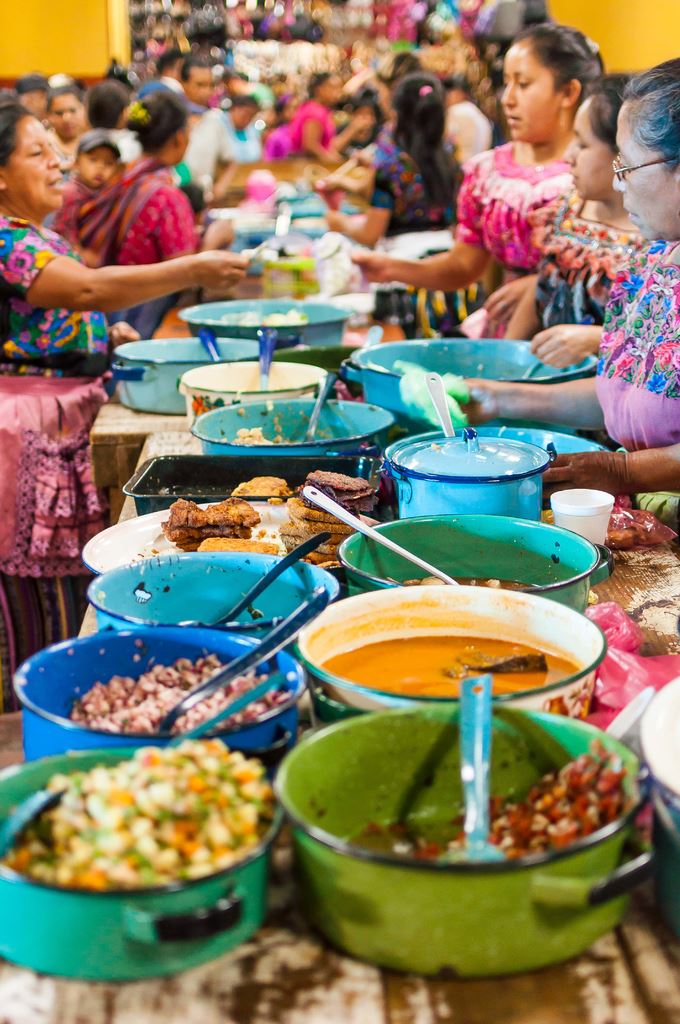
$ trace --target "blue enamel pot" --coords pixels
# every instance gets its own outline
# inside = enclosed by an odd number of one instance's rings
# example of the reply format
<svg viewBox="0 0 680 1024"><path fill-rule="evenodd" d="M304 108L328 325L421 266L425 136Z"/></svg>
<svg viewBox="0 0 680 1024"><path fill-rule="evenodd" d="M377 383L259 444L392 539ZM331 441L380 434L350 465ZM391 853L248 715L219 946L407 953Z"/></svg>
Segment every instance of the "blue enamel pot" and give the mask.
<svg viewBox="0 0 680 1024"><path fill-rule="evenodd" d="M390 445L385 452L385 471L394 480L400 519L437 515L482 514L511 517L536 521L540 519L542 503L542 474L554 459L554 453L521 441L479 437L473 428L465 428L462 437L447 439L442 433L430 433L408 438Z"/></svg>
<svg viewBox="0 0 680 1024"><path fill-rule="evenodd" d="M189 619L208 626L236 604L247 590L280 560L272 555L229 552L187 552L160 556L116 568L97 576L88 587L88 599L95 610L99 629L126 630L157 626L174 626ZM299 562L287 570L256 599L252 613L247 610L237 618L247 636L260 638L271 630L273 617L287 617L319 586L325 589L331 602L338 597L339 584L329 572L311 564Z"/></svg>
<svg viewBox="0 0 680 1024"><path fill-rule="evenodd" d="M278 347L287 347L300 344L316 347L341 346L345 325L351 314L342 308L323 303L289 300L288 299L223 301L203 304L184 309L179 315L189 326L193 334L197 335L201 327L206 327L213 331L217 338L228 337L257 339L259 330L268 326L275 326L265 322L271 315L287 315L293 309L305 318L304 323L277 326Z"/></svg>
<svg viewBox="0 0 680 1024"><path fill-rule="evenodd" d="M388 432L394 423L392 414L381 408L361 402L329 401L323 406L314 440L306 441L305 436L314 404L312 399L294 399L286 401L261 401L214 410L199 417L192 426L192 433L200 440L204 454L238 456L246 459L255 456L279 457L293 455L369 454L369 449L381 449L386 444ZM260 428L265 439L265 444L235 444L239 431Z"/></svg>
<svg viewBox="0 0 680 1024"><path fill-rule="evenodd" d="M191 369L208 364L211 360L199 339L185 338L181 339L161 339L128 343L119 346L115 352L115 358L112 368L114 380L118 383L121 402L127 407L136 411L164 414L182 414L186 412L185 399L178 389L182 375ZM258 359L258 344L252 341L224 337L217 342L221 362L232 362Z"/></svg>
<svg viewBox="0 0 680 1024"><path fill-rule="evenodd" d="M207 653L215 653L224 665L244 653L258 642L253 639L208 629L152 626L124 632L107 631L50 646L27 660L19 667L14 678L15 691L22 706L23 743L26 761L75 750L106 749L149 745L166 746L172 734L117 734L87 727L70 720L69 715L74 701L92 688L97 681L105 682L115 675L138 677L153 665L171 665L180 657L194 660ZM288 699L253 723L232 728L218 726L214 733L232 749L256 754L271 763L295 743L298 720L297 704L305 688L303 670L289 654L282 653L256 668L258 673L280 670Z"/></svg>

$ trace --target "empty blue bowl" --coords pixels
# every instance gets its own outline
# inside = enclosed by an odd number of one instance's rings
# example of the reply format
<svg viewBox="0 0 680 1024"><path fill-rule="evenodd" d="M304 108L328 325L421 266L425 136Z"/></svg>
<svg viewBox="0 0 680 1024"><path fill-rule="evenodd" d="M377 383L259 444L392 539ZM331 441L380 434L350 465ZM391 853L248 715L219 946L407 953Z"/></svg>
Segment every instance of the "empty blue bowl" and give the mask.
<svg viewBox="0 0 680 1024"><path fill-rule="evenodd" d="M347 453L359 453L368 447L384 448L389 430L394 423L394 415L382 408L362 402L328 401L322 410L315 439L311 441L304 440L314 403L314 399L294 399L287 401L263 401L214 410L199 417L192 426L192 433L201 441L203 453L213 455L221 454L244 457L263 456L312 455ZM240 429L261 428L265 439L273 442L275 437L281 437L283 442L264 445L246 445L233 443Z"/></svg>
<svg viewBox="0 0 680 1024"><path fill-rule="evenodd" d="M171 626L190 619L208 625L228 611L256 581L279 560L275 555L220 552L189 552L156 557L114 569L95 578L88 587L88 599L95 609L99 628L122 630L159 625ZM246 610L237 620L247 626L257 623L257 629L248 629L247 636L259 636L270 630L272 617L288 616L317 587L324 587L331 602L338 597L339 584L329 572L310 564L298 562L273 582L255 602L255 609L263 616L255 618Z"/></svg>
<svg viewBox="0 0 680 1024"><path fill-rule="evenodd" d="M75 750L167 745L172 735L119 734L88 728L68 717L74 701L88 691L97 681L105 682L115 675L139 676L154 664L171 665L181 656L195 660L206 653L215 653L225 664L248 651L256 643L254 639L213 630L154 627L123 632L108 631L50 646L24 662L15 674L14 687L22 707L24 757L28 760ZM304 672L289 654L280 653L256 668L258 674L277 669L282 673L284 687L290 694L289 699L252 723L234 728L218 726L212 734L223 740L230 748L262 756L266 763L268 753L281 754L295 743L298 718L297 703L304 691Z"/></svg>

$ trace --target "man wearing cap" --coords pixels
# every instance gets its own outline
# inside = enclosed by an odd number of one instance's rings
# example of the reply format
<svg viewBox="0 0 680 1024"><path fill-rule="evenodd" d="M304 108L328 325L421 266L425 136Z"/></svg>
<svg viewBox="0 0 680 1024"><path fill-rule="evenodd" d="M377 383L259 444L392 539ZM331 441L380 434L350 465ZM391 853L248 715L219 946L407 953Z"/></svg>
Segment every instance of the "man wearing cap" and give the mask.
<svg viewBox="0 0 680 1024"><path fill-rule="evenodd" d="M94 129L87 132L80 138L73 170L63 189L62 207L56 214L51 228L63 236L77 250L82 250L79 239L79 216L83 204L94 197L99 190L107 185L120 170L120 149L110 133L102 129Z"/></svg>
<svg viewBox="0 0 680 1024"><path fill-rule="evenodd" d="M49 87L48 78L38 73L30 73L19 78L15 85L15 91L19 100L26 109L41 121L45 119L47 114L47 102Z"/></svg>

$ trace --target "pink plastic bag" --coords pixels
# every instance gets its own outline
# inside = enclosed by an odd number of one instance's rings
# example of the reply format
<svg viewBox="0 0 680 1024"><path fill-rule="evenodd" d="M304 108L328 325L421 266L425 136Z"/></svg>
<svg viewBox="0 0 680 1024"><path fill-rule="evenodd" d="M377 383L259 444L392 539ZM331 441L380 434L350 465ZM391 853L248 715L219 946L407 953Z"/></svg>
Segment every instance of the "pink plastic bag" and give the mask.
<svg viewBox="0 0 680 1024"><path fill-rule="evenodd" d="M640 629L618 604L610 601L588 608L585 614L602 629L607 638L608 650L604 660L597 673L591 711L586 720L604 729L624 707L646 687L651 686L658 690L680 675L680 654L645 657L638 653L645 636Z"/></svg>

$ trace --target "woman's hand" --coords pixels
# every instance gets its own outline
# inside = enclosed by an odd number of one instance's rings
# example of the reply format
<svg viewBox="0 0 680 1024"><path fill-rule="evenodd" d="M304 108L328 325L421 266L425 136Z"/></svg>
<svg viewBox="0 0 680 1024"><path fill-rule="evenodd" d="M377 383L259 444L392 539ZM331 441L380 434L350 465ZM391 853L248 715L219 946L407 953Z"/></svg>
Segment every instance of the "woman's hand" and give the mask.
<svg viewBox="0 0 680 1024"><path fill-rule="evenodd" d="M499 401L503 386L500 382L477 379L465 381L469 388L470 396L469 402L463 406L463 410L467 415L471 425L482 424L501 415Z"/></svg>
<svg viewBox="0 0 680 1024"><path fill-rule="evenodd" d="M589 355L597 354L601 340L602 328L596 326L558 325L542 331L534 336L531 347L532 352L543 363L560 368L567 367L580 362Z"/></svg>
<svg viewBox="0 0 680 1024"><path fill-rule="evenodd" d="M235 236L235 229L232 220L222 220L218 219L211 222L205 230L201 243L201 247L202 251L209 250L228 249L233 243Z"/></svg>
<svg viewBox="0 0 680 1024"><path fill-rule="evenodd" d="M232 253L219 251L205 251L192 258L192 284L201 287L213 290L230 289L242 279L248 266L248 261L246 257Z"/></svg>
<svg viewBox="0 0 680 1024"><path fill-rule="evenodd" d="M499 326L507 323L526 292L536 282L533 275L518 278L507 283L494 291L485 302L484 307L488 314L489 318L493 324Z"/></svg>
<svg viewBox="0 0 680 1024"><path fill-rule="evenodd" d="M616 495L630 492L631 486L628 476L626 452L584 452L560 455L543 476L544 494L548 496L556 491L572 488L584 488L600 490Z"/></svg>
<svg viewBox="0 0 680 1024"><path fill-rule="evenodd" d="M123 343L139 341L141 336L131 325L123 321L110 325L109 330L109 341L112 348L116 348Z"/></svg>
<svg viewBox="0 0 680 1024"><path fill-rule="evenodd" d="M390 283L394 278L394 274L391 257L384 253L379 253L367 251L356 251L351 254L351 258L354 263L359 266L362 272L368 280L377 283Z"/></svg>

